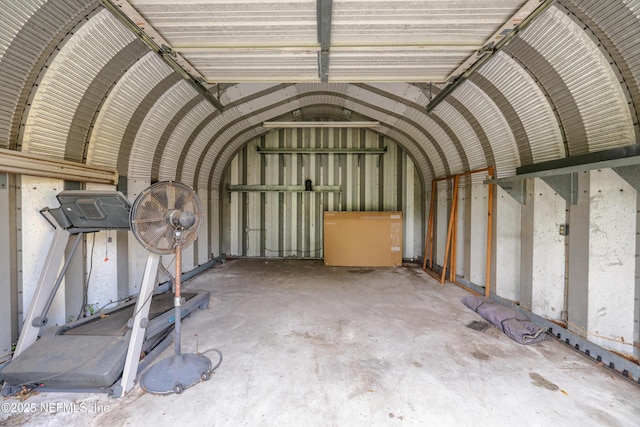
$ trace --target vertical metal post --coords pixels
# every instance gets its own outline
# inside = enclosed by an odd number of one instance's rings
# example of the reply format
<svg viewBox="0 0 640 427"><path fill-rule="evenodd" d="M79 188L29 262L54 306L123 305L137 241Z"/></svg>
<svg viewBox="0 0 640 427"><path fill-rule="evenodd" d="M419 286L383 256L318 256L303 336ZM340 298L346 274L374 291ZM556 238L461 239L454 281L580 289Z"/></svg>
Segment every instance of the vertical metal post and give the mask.
<svg viewBox="0 0 640 427"><path fill-rule="evenodd" d="M179 242L176 248L175 267L175 286L174 307L175 337L174 341L175 355L178 356L181 354L181 261L181 248Z"/></svg>
<svg viewBox="0 0 640 427"><path fill-rule="evenodd" d="M123 397L133 386L135 378L137 374L142 346L146 333L146 329L148 321L148 315L153 291L157 276L160 259L160 254L149 253L146 264L143 278L135 308L130 339L122 377L118 387L114 387L114 397Z"/></svg>
<svg viewBox="0 0 640 427"><path fill-rule="evenodd" d="M43 324L38 325L34 325L34 319L46 316L46 310L57 289L57 283L56 278L61 265L70 236L69 232L61 227L57 227L50 247L32 300L14 353L14 358L22 353L22 352L37 340L39 332Z"/></svg>

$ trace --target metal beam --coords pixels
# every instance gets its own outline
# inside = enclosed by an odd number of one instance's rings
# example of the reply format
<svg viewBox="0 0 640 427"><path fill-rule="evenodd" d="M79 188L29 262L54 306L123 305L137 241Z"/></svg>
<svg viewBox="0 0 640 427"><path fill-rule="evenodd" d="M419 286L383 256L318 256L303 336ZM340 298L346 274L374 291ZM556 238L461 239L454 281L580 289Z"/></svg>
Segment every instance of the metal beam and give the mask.
<svg viewBox="0 0 640 427"><path fill-rule="evenodd" d="M169 66L184 79L219 111L221 112L225 109L223 105L204 85L205 79L194 67L172 49L169 45L151 25L125 0L100 0L104 7L108 10L121 22L127 27L142 41L153 51L159 55L163 60ZM136 15L136 20L144 25L144 30L138 25L134 21L127 13ZM147 32L152 33L152 35L147 34Z"/></svg>
<svg viewBox="0 0 640 427"><path fill-rule="evenodd" d="M317 37L321 48L318 54L318 58L319 76L322 83L327 83L329 74L329 57L331 33L332 0L317 0Z"/></svg>
<svg viewBox="0 0 640 427"><path fill-rule="evenodd" d="M577 173L597 169L612 169L638 191L640 191L640 143L628 146L566 158L539 163L520 167L516 169L517 175L510 177L485 180L485 184L494 183L500 186L522 204L524 203L523 180L534 178L541 178L568 202L572 204L577 204Z"/></svg>
<svg viewBox="0 0 640 427"><path fill-rule="evenodd" d="M632 155L634 156L613 159L590 163L579 164L575 164L568 166L542 170L521 174L510 177L486 180L484 183L494 183L499 185L506 182L516 182L531 178L539 178L553 176L563 175L572 173L598 169L605 169L609 168L613 169L628 166L635 166L640 165L640 155ZM570 159L561 159L565 161Z"/></svg>
<svg viewBox="0 0 640 427"><path fill-rule="evenodd" d="M35 176L81 182L88 182L110 184L117 185L119 176L117 171L105 168L97 167L75 162L46 158L48 157L12 150L0 149L0 172L22 175Z"/></svg>
<svg viewBox="0 0 640 427"><path fill-rule="evenodd" d="M521 175L555 169L559 169L568 167L585 165L626 158L640 157L640 143L604 150L548 161L522 166L516 168L516 174Z"/></svg>

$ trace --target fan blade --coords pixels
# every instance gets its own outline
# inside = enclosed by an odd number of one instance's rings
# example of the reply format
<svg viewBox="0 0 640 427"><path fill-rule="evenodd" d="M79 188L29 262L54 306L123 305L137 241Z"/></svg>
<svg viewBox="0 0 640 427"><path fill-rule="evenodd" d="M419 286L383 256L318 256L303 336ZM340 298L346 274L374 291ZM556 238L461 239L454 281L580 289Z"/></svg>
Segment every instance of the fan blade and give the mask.
<svg viewBox="0 0 640 427"><path fill-rule="evenodd" d="M183 208L189 204L193 199L195 193L193 191L189 192L188 193L183 191L180 195L178 199L176 200L175 205L174 204L175 209L184 210Z"/></svg>
<svg viewBox="0 0 640 427"><path fill-rule="evenodd" d="M145 224L145 227L141 231L140 236L145 243L150 246L158 246L159 241L164 237L165 239L167 236L167 232L170 231L171 241L173 235L173 231L170 226L164 222L153 224L154 223Z"/></svg>
<svg viewBox="0 0 640 427"><path fill-rule="evenodd" d="M196 239L202 223L202 218L205 216L202 205L195 191L182 183L171 181L162 181L154 184L138 196L132 207L130 223L134 235L147 250L160 254L173 253L190 244ZM179 242L176 234L177 230L181 232Z"/></svg>
<svg viewBox="0 0 640 427"><path fill-rule="evenodd" d="M143 224L147 223L160 222L165 221L165 218L163 217L156 217L154 218L149 218L135 219L131 221L134 224Z"/></svg>
<svg viewBox="0 0 640 427"><path fill-rule="evenodd" d="M156 192L152 192L149 196L142 207L141 205L140 208L147 210L151 212L156 212L163 213L167 208L166 202L157 197Z"/></svg>
<svg viewBox="0 0 640 427"><path fill-rule="evenodd" d="M160 188L153 191L150 198L160 211L163 212L169 207L166 193L164 189Z"/></svg>
<svg viewBox="0 0 640 427"><path fill-rule="evenodd" d="M166 186L165 195L166 193L167 203L167 209L171 209L175 207L176 192L175 182L171 182Z"/></svg>

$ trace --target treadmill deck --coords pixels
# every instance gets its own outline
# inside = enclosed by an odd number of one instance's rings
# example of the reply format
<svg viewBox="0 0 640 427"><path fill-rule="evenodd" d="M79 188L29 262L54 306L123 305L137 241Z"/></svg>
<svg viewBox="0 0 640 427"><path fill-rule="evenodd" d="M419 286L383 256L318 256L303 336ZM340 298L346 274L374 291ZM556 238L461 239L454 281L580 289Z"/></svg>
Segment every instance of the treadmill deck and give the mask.
<svg viewBox="0 0 640 427"><path fill-rule="evenodd" d="M58 389L101 389L110 387L121 377L129 344L130 330L127 324L133 315L136 304L132 302L121 307L117 307L106 315L97 314L72 327L64 326L58 329L55 335L42 337L9 363L1 372L2 378L8 386L33 385ZM174 326L173 293L166 292L152 297L149 315L149 325L146 331L146 343L157 345L159 340L153 338L165 333ZM207 308L210 298L209 291L198 293L182 293L186 301L182 306L181 318L198 308ZM150 349L143 346L143 351L147 353Z"/></svg>

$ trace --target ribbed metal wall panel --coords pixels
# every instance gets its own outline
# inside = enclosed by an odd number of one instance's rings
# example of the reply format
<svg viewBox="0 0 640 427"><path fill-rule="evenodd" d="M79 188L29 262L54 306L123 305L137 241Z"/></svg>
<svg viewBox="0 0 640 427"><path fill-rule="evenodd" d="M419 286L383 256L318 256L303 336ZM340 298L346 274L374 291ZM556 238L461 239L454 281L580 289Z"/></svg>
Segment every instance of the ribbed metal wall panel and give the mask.
<svg viewBox="0 0 640 427"><path fill-rule="evenodd" d="M291 50L286 48L275 49L243 48L236 48L230 49L212 49L184 48L180 49L182 56L190 63L195 65L208 81L220 83L251 82L262 80L266 82L280 81L285 82L318 81L318 51L312 48Z"/></svg>
<svg viewBox="0 0 640 427"><path fill-rule="evenodd" d="M445 81L449 74L489 38L503 24L508 21L524 2L519 0L507 0L499 2L411 1L400 0L385 1L335 0L332 5L331 55L330 60L329 81Z"/></svg>
<svg viewBox="0 0 640 427"><path fill-rule="evenodd" d="M233 185L304 185L305 179L311 179L314 185L336 185L341 187L341 193L280 193L276 192L258 193L231 193L230 198L223 198L230 206L224 210L232 213L226 234L230 239L225 243L231 255L244 256L309 258L322 258L322 216L324 211L354 211L403 210L407 222L422 218L421 206L414 205L415 192L421 193L418 179L414 179L413 165L406 152L388 138L369 130L359 129L284 129L270 132L249 142L232 159L226 181ZM388 147L385 155L340 154L280 154L262 155L257 152L257 146L265 147L310 148L375 148ZM405 256L414 257L414 225L405 228ZM416 232L421 237L422 229Z"/></svg>
<svg viewBox="0 0 640 427"><path fill-rule="evenodd" d="M138 106L149 92L173 71L154 53L150 53L132 66L114 88L105 102L96 122L94 130L92 134L87 157L87 164L112 168L117 168L118 154L122 144L132 144L134 141L122 141L124 136L127 126ZM129 171L125 170L118 173L124 174Z"/></svg>
<svg viewBox="0 0 640 427"><path fill-rule="evenodd" d="M640 114L640 0L618 0L605 2L598 0L565 0L561 3L567 7L589 26L608 52L619 69L632 98L637 122Z"/></svg>
<svg viewBox="0 0 640 427"><path fill-rule="evenodd" d="M245 144L253 138L264 133L264 128L254 125L254 127L244 128L238 125L236 129L230 129L221 134L215 142L207 152L201 170L200 180L206 179L203 184L217 189L223 177L227 166L237 151ZM291 104L278 104L271 109L265 110L257 114L253 118L255 123L260 123L286 114L292 110L292 104L295 108L298 104L293 99ZM207 178L204 173L206 170L211 172Z"/></svg>
<svg viewBox="0 0 640 427"><path fill-rule="evenodd" d="M435 122L431 117L420 114L416 119L427 130L429 134L435 141L441 152L444 157L443 162L447 165L448 169L447 174L452 174L459 173L465 170L460 153L451 138L444 129Z"/></svg>
<svg viewBox="0 0 640 427"><path fill-rule="evenodd" d="M420 159L430 152L436 156L434 160L430 158L435 165L443 159L425 137L424 130L406 121L396 121L395 117L389 115L388 113L366 105L363 106L356 102L347 99L344 105L347 109L355 111L374 120L380 121L384 127L396 128L406 133L406 136L400 140L405 150L409 152L414 159ZM419 173L423 180L425 175L431 175L431 170L420 170ZM390 120L391 124L387 125ZM423 163L418 160L421 165Z"/></svg>
<svg viewBox="0 0 640 427"><path fill-rule="evenodd" d="M415 142L420 146L433 166L435 177L446 176L449 170L449 159L446 158L439 143L432 134L433 131L438 131L438 126L421 112L410 108L405 114L406 120L399 121L394 127L399 130L403 131L414 138ZM411 147L405 148L410 151Z"/></svg>
<svg viewBox="0 0 640 427"><path fill-rule="evenodd" d="M225 105L233 104L244 99L253 97L261 93L276 90L276 88L280 89L283 85L274 83L245 83L241 84L237 84L229 86L222 91L220 95L220 101Z"/></svg>
<svg viewBox="0 0 640 427"><path fill-rule="evenodd" d="M562 77L577 105L578 111L567 112L565 124L569 146L572 155L636 143L632 120L620 85L606 60L584 31L556 7L552 7L521 34L522 39L542 54ZM583 125L586 132L587 141L575 141L570 133L571 127Z"/></svg>
<svg viewBox="0 0 640 427"><path fill-rule="evenodd" d="M79 120L88 125L92 120L95 111L77 111L87 89L100 71L120 50L134 40L134 36L107 11L102 11L94 16L84 25L77 30L75 34L61 49L49 66L40 83L29 111L22 142L23 151L46 155L56 158L64 159L66 150L82 152L84 147L84 137L78 138L70 134L72 121L80 115ZM73 142L81 146L68 146Z"/></svg>
<svg viewBox="0 0 640 427"><path fill-rule="evenodd" d="M47 0L24 0L22 1L2 1L2 12L0 15L0 58L2 58L6 52L8 47L14 40L17 34L23 27L25 23Z"/></svg>
<svg viewBox="0 0 640 427"><path fill-rule="evenodd" d="M334 85L318 84L301 84L293 86L284 86L279 90L268 94L270 101L276 105L273 110L262 113L256 113L264 116L260 119L256 116L252 116L251 123L256 124L287 114L297 108L317 104L341 105L345 108L371 120L378 120L382 122L391 121L395 122L397 118L388 114L383 110L363 105L342 97L341 92L360 101L360 96L372 100L379 99L375 97L368 97L371 92L355 86L343 85L337 85L338 94L333 92ZM247 140L238 139L235 135L227 133L227 138L236 139L231 146L227 146L227 142L223 136L219 135L212 146L205 155L207 159L202 163L201 174L197 179L201 181L210 166L215 166L211 184L215 189L222 178L221 172L226 166L224 159L230 159L233 152L241 147ZM421 141L425 139L423 133L413 126L402 124L414 139L405 144L405 148L411 152L411 156L418 161L418 165L425 165L424 152L415 146L415 141ZM246 112L258 110L254 105L264 106L264 101L250 98L246 106L238 104L237 108ZM428 170L420 169L418 173L422 177L432 174ZM297 97L292 97L291 90L296 90ZM215 156L219 153L218 159L211 159L210 156ZM432 150L433 154L438 156L437 151ZM290 104L280 104L286 101ZM230 112L224 112L226 116Z"/></svg>
<svg viewBox="0 0 640 427"><path fill-rule="evenodd" d="M215 110L209 102L204 100L189 111L176 127L169 139L166 145L160 160L159 177L160 180L176 180L177 176L178 164L185 149L185 143L195 137L194 133L198 127L204 123L207 118L214 114Z"/></svg>
<svg viewBox="0 0 640 427"><path fill-rule="evenodd" d="M262 80L266 82L303 81L318 81L317 50L316 2L311 0L297 1L243 1L173 2L129 0L131 4L141 13L184 58L192 64L211 82L237 82Z"/></svg>
<svg viewBox="0 0 640 427"><path fill-rule="evenodd" d="M508 99L525 129L528 141L533 157L533 163L556 159L564 157L564 144L559 124L544 94L526 71L507 55L501 52L480 70L480 74L487 78Z"/></svg>
<svg viewBox="0 0 640 427"><path fill-rule="evenodd" d="M38 74L56 45L62 41L83 16L91 10L95 1L89 0L60 0L53 5L49 2L26 0L3 2L0 15L0 148L19 148L19 132L20 122L24 122L22 115L31 89L35 82Z"/></svg>
<svg viewBox="0 0 640 427"><path fill-rule="evenodd" d="M344 85L344 96L350 98L340 102L341 93L336 94L333 90L334 84L324 90L331 89L332 95L338 95L338 100L334 102L348 110L356 112L367 120L377 120L384 126L401 129L407 134L396 140L402 143L405 150L409 152L411 157L421 166L427 163L423 159L427 150L437 157L433 162L438 163L442 158L434 148L429 139L425 137L425 131L420 128L420 124L414 124L410 123L414 116L424 120L424 109L420 112L412 110L415 106L413 99L420 97L419 88L405 83L393 83L390 89L395 90L393 94L385 93L381 84L359 85ZM431 174L430 168L425 169L420 166L418 174L423 177ZM310 85L301 85L298 93L303 93ZM409 95L409 100L403 97ZM404 96L396 96L400 93ZM303 102L307 102L306 96ZM409 139L404 143L408 135ZM423 141L426 147L422 147ZM385 132L378 130L381 134ZM414 114L412 118L408 116Z"/></svg>
<svg viewBox="0 0 640 427"><path fill-rule="evenodd" d="M474 170L484 168L488 166L481 143L476 133L467 120L459 111L452 107L447 103L443 103L438 112L438 116L452 129L453 129L463 148L469 163L469 169Z"/></svg>
<svg viewBox="0 0 640 427"><path fill-rule="evenodd" d="M227 166L227 162L231 157L231 153L225 153L230 150L234 151L243 143L247 141L250 137L246 138L241 136L244 130L242 125L246 126L250 123L244 118L238 106L225 111L225 117L218 116L203 129L202 133L198 135L199 142L196 145L203 148L199 152L191 151L192 161L198 165L194 171L195 175L195 180L198 184L198 188L209 188L210 184L212 188L218 188L219 182L211 183L209 179L215 171L219 171L219 175L222 176L222 170ZM230 123L235 123L235 127L231 128ZM233 131L239 129L240 135ZM197 160L192 158L196 155L198 156ZM251 132L252 136L256 134Z"/></svg>
<svg viewBox="0 0 640 427"><path fill-rule="evenodd" d="M421 99L424 95L422 91L419 87L412 84L397 82L391 82L387 83L370 83L366 85L375 88L392 96L403 99L408 103L414 103L422 106L426 105L426 98L423 103Z"/></svg>
<svg viewBox="0 0 640 427"><path fill-rule="evenodd" d="M384 96L380 93L374 92L358 86L352 85L347 93L347 96L357 99L361 102L375 106L382 110L386 110L400 114L407 109L407 103L401 104L398 98L388 96Z"/></svg>
<svg viewBox="0 0 640 427"><path fill-rule="evenodd" d="M502 177L514 175L516 167L520 166L516 143L506 120L500 111L488 96L475 85L468 80L460 86L454 93L456 99L461 103L467 107L470 112L478 121L482 126L484 131L488 138L494 157L497 177ZM434 112L439 115L439 106Z"/></svg>
<svg viewBox="0 0 640 427"><path fill-rule="evenodd" d="M299 92L298 95L302 95L304 96L299 98L295 100L298 102L301 107L315 105L333 105L343 107L345 102L344 98L338 95L331 93L324 92L320 93L303 93Z"/></svg>
<svg viewBox="0 0 640 427"><path fill-rule="evenodd" d="M426 84L422 85L419 85L415 87L422 92L419 97L416 101L417 104L425 106L429 104L431 101L445 86L444 84L431 84L427 85Z"/></svg>
<svg viewBox="0 0 640 427"><path fill-rule="evenodd" d="M214 120L200 132L188 149L184 158L181 179L198 184L198 188L200 188L200 181L206 181L210 174L210 170L206 167L199 169L199 164L203 158L203 154L209 151L214 150L218 147L210 148L213 142L214 146L218 141L229 141L233 136L238 134L251 126L244 120L238 120L229 126L225 123L217 120ZM201 188L208 188L207 184ZM194 176L199 172L200 176ZM237 118L242 117L239 114ZM224 128L220 125L225 125Z"/></svg>
<svg viewBox="0 0 640 427"><path fill-rule="evenodd" d="M131 152L131 157L127 176L130 179L150 179L153 165L154 156L149 154L155 153L161 137L172 117L176 115L180 109L198 94L193 87L183 80L181 81L159 98L157 102L146 117L137 134Z"/></svg>
<svg viewBox="0 0 640 427"><path fill-rule="evenodd" d="M474 52L471 48L444 50L435 52L428 49L396 48L350 48L346 50L340 50L336 49L331 52L329 82L378 82L404 80L408 82L437 81L444 81L452 70L452 66L463 62Z"/></svg>
<svg viewBox="0 0 640 427"><path fill-rule="evenodd" d="M337 105L311 105L309 106L305 106L300 108L300 112L301 120L307 121L308 120L320 119L341 120L345 120L345 110L341 106Z"/></svg>
<svg viewBox="0 0 640 427"><path fill-rule="evenodd" d="M418 182L421 178L427 185L431 180L436 178L436 176L433 172L434 167L432 165L431 159L423 155L417 156L413 155L412 151L415 151L415 142L407 138L406 134L400 132L395 128L388 128L384 125L379 132L392 140L397 142L409 156L414 164Z"/></svg>
<svg viewBox="0 0 640 427"><path fill-rule="evenodd" d="M352 85L344 83L329 84L323 83L301 83L295 85L296 92L300 94L304 93L313 92L330 92L333 94L346 96L351 89Z"/></svg>

